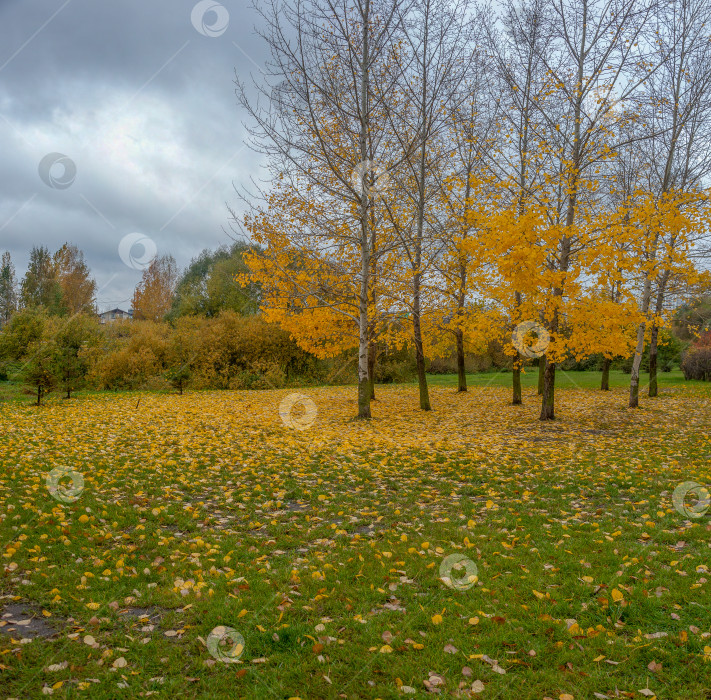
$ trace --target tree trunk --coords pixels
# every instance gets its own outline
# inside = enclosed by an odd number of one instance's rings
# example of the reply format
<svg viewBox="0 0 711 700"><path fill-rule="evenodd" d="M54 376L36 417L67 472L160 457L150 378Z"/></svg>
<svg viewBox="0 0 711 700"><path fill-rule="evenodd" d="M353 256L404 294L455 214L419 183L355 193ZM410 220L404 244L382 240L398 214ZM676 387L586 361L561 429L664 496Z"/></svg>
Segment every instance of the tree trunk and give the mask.
<svg viewBox="0 0 711 700"><path fill-rule="evenodd" d="M644 321L639 324L637 332L637 340L634 358L631 371L629 405L630 408L635 408L639 406L639 374L644 344L644 338L646 323Z"/></svg>
<svg viewBox="0 0 711 700"><path fill-rule="evenodd" d="M638 326L635 353L631 371L629 404L629 408L635 408L639 407L639 375L644 345L644 339L645 333L651 298L651 278L648 273L645 280L642 301L642 312L644 319ZM653 250L656 253L657 236L654 241Z"/></svg>
<svg viewBox="0 0 711 700"><path fill-rule="evenodd" d="M375 384L374 376L376 360L376 347L371 333L371 337L369 341L368 354L369 387L370 397L370 401L375 400L374 386Z"/></svg>
<svg viewBox="0 0 711 700"><path fill-rule="evenodd" d="M71 399L71 387L69 387L68 386L67 391L66 399Z"/></svg>
<svg viewBox="0 0 711 700"><path fill-rule="evenodd" d="M420 409L427 411L431 410L425 368L425 362L422 339L420 319L420 297L419 272L416 272L414 278L413 320L413 326L416 356L417 373L419 387Z"/></svg>
<svg viewBox="0 0 711 700"><path fill-rule="evenodd" d="M540 420L555 420L554 402L555 376L556 363L552 362L546 362L544 374L544 381L542 405L540 417Z"/></svg>
<svg viewBox="0 0 711 700"><path fill-rule="evenodd" d="M658 335L659 327L655 322L651 327L650 332L649 363L649 396L654 397L658 396L657 359L658 341Z"/></svg>
<svg viewBox="0 0 711 700"><path fill-rule="evenodd" d="M360 205L361 239L360 243L361 261L361 270L359 304L359 345L358 378L358 418L365 419L371 418L370 401L370 388L368 358L369 335L368 306L369 277L371 261L368 212L369 204L369 193L363 188ZM367 143L369 128L368 122L369 70L370 55L369 50L369 40L370 0L365 0L364 12L367 19L364 23L362 32L363 52L361 63L361 92L360 96L361 104L360 131L359 138L360 154L362 161L368 160Z"/></svg>
<svg viewBox="0 0 711 700"><path fill-rule="evenodd" d="M458 379L458 392L467 392L467 387L465 367L464 340L462 325L464 314L467 289L467 259L465 255L460 255L459 264L459 287L457 297L457 329L455 334L456 340ZM469 206L471 191L471 166L467 171L466 187L465 191L463 219L466 220L466 216ZM464 239L467 235L466 229L464 233Z"/></svg>
<svg viewBox="0 0 711 700"><path fill-rule="evenodd" d="M420 146L417 185L417 215L414 246L413 267L413 326L420 400L420 409L427 411L431 410L427 384L421 326L421 266L426 202L425 193L425 180L427 172L427 161L426 156L428 149L428 137L423 137ZM424 17L424 35L421 51L425 60L421 65L422 71L421 75L422 79L421 101L418 106L419 112L419 126L423 135L427 133L430 127L430 119L427 97L429 64L426 59L428 55L429 27L429 5L425 4L426 11Z"/></svg>
<svg viewBox="0 0 711 700"><path fill-rule="evenodd" d="M458 392L467 392L467 387L465 367L464 345L463 338L463 331L459 327L456 332L457 361L458 377Z"/></svg>
<svg viewBox="0 0 711 700"><path fill-rule="evenodd" d="M655 320L650 330L649 379L649 396L654 397L658 396L658 379L657 375L658 345L658 338L659 328L655 318ZM665 291L670 275L670 271L666 270L660 281L657 293L655 308L655 312L658 318L661 314L663 309Z"/></svg>
<svg viewBox="0 0 711 700"><path fill-rule="evenodd" d="M538 394L539 396L543 394L544 384L544 375L546 363L546 358L545 354L539 358L539 362L538 369L539 369L538 376Z"/></svg>
<svg viewBox="0 0 711 700"><path fill-rule="evenodd" d="M368 357L369 342L368 333L368 302L367 298L368 282L367 242L363 244L362 258L361 285L359 305L359 351L358 374L358 418L371 418L370 404L371 394Z"/></svg>
<svg viewBox="0 0 711 700"><path fill-rule="evenodd" d="M602 391L609 391L609 377L611 362L610 358L604 357L603 362L601 388Z"/></svg>
<svg viewBox="0 0 711 700"><path fill-rule="evenodd" d="M541 406L540 420L555 420L555 380L556 362L550 360L546 358ZM558 330L558 313L556 309L553 315L550 328L552 337ZM562 289L555 290L557 296L562 296Z"/></svg>
<svg viewBox="0 0 711 700"><path fill-rule="evenodd" d="M36 405L39 406L41 405L41 388L38 384L37 391L37 400Z"/></svg>
<svg viewBox="0 0 711 700"><path fill-rule="evenodd" d="M512 388L513 390L512 405L522 405L521 382L521 365L520 356L518 352L513 361L512 372ZM515 305L517 310L521 306L522 296L519 291L515 291ZM521 206L519 206L519 211L521 210Z"/></svg>
<svg viewBox="0 0 711 700"><path fill-rule="evenodd" d="M521 378L521 370L519 361L514 359L513 374L513 396L512 405L522 405Z"/></svg>

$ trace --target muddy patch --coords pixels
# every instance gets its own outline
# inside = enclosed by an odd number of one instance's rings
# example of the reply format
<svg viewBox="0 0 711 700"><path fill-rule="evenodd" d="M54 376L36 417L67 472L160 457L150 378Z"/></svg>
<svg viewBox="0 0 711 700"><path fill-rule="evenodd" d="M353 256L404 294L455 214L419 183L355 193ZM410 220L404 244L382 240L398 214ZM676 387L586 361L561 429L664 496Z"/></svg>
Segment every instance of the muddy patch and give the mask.
<svg viewBox="0 0 711 700"><path fill-rule="evenodd" d="M24 603L19 602L4 605L0 613L0 634L6 634L16 638L18 637L31 639L40 638L50 638L58 634L57 630L53 628L39 610Z"/></svg>

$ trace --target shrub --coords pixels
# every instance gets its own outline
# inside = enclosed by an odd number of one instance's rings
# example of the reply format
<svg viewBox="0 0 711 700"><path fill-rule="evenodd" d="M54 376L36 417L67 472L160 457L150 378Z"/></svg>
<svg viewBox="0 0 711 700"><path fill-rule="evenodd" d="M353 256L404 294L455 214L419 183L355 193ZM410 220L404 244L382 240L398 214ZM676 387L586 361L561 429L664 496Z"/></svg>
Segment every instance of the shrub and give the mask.
<svg viewBox="0 0 711 700"><path fill-rule="evenodd" d="M49 317L44 309L38 307L24 309L14 314L6 325L2 329L0 333L0 363L3 363L20 360L27 356L29 348L42 340Z"/></svg>
<svg viewBox="0 0 711 700"><path fill-rule="evenodd" d="M89 380L96 388L107 389L135 389L144 387L149 379L164 373L169 328L166 324L144 321L117 322L103 328L104 332L85 352L90 365Z"/></svg>
<svg viewBox="0 0 711 700"><path fill-rule="evenodd" d="M698 341L691 346L685 353L681 364L681 368L687 380L692 379L707 381L711 380L711 331L706 331L701 336Z"/></svg>
<svg viewBox="0 0 711 700"><path fill-rule="evenodd" d="M296 378L303 372L314 374L315 358L299 348L286 332L254 316L243 316L228 310L215 318L181 317L173 325L150 321L117 322L104 327L100 335L84 348L82 357L89 363L89 381L97 388L110 389L167 388L170 384L181 392L188 384L199 389L281 388L290 379Z"/></svg>
<svg viewBox="0 0 711 700"><path fill-rule="evenodd" d="M603 358L602 354L594 354L577 361L575 358L568 358L563 361L560 366L563 371L602 371Z"/></svg>

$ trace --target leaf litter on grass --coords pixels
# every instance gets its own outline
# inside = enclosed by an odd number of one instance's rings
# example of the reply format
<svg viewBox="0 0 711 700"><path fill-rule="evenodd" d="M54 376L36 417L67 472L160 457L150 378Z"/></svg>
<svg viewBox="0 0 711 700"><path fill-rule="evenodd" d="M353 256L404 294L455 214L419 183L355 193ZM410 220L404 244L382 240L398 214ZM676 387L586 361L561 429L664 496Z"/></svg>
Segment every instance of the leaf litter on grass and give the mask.
<svg viewBox="0 0 711 700"><path fill-rule="evenodd" d="M140 693L215 690L235 683L227 669L237 667L239 693L282 693L312 697L383 697L413 687L417 693L514 697L510 676L530 689L530 697L638 695L646 686L661 698L666 687L681 688L689 699L709 685L711 621L707 605L710 519L686 520L672 506L672 492L681 481L709 484L709 395L695 389L660 398L639 412L623 410L623 392L560 391L559 419L553 427L539 423L535 393L526 393L524 407L509 407L506 389L477 389L465 396L433 388L434 413L418 412L413 388L379 388L373 423L354 422L351 389L304 390L319 408L316 420L306 430L289 430L278 414L284 391L194 393L181 398L153 395L136 412L135 397L96 395L41 410L13 404L0 417L0 495L5 594L20 595L58 618L72 618L81 630L66 650L72 660L44 658L41 639L22 644L12 635L0 636L1 664L13 669L12 683L41 693L42 673L36 674L38 659L68 686L108 698L119 681ZM233 628L245 639L238 664L204 664L210 657L201 640L219 626ZM46 473L64 466L84 474L84 489L76 502L58 504L44 488ZM441 580L440 565L454 553L476 565L476 581L461 591ZM462 658L476 677L462 676Z"/></svg>

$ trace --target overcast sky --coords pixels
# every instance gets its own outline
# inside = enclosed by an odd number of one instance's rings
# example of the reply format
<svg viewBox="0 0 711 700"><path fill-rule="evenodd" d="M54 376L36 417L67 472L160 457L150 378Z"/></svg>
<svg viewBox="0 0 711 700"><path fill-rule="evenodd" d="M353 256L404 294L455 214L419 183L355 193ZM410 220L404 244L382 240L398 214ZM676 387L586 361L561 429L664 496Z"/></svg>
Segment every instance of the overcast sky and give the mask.
<svg viewBox="0 0 711 700"><path fill-rule="evenodd" d="M83 249L97 282L99 310L116 307L127 309L144 261L154 254L172 253L182 268L203 249L229 243L227 203L238 205L233 186L248 183L250 176L259 176L259 158L244 145L243 113L234 95L235 69L241 77L257 74L267 57L266 47L254 31L257 15L243 1L186 0L0 0L0 251L10 250L19 278L25 273L31 246L42 244L54 251L67 240Z"/></svg>

